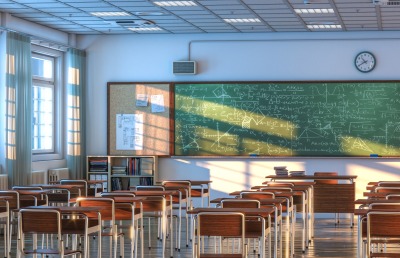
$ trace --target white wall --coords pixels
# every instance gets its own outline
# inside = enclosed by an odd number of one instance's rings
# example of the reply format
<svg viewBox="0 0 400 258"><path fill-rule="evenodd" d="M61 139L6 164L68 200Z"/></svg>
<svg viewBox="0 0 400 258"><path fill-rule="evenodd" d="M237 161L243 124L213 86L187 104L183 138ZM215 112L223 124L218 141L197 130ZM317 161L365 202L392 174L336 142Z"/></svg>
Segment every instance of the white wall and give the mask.
<svg viewBox="0 0 400 258"><path fill-rule="evenodd" d="M141 82L214 81L281 81L370 80L399 80L400 69L396 63L400 58L400 33L275 33L255 34L137 35L105 36L86 36L78 37L78 47L87 50L88 58L88 80L87 147L88 155L105 155L107 151L107 82ZM355 174L360 177L356 180L359 198L367 182L377 180L399 180L400 159L366 158L227 158L220 159L210 158L162 158L159 163L160 179L209 179L213 181L213 197L221 196L233 190L243 189L262 183L266 175L274 173L272 167L278 165L287 165L290 170L305 170L310 174L316 171L337 171L343 174ZM374 71L366 74L358 72L354 65L354 58L357 53L364 50L372 51L377 56L377 65ZM198 62L199 74L188 76L177 76L172 73L172 61L187 60L190 52L191 59Z"/></svg>

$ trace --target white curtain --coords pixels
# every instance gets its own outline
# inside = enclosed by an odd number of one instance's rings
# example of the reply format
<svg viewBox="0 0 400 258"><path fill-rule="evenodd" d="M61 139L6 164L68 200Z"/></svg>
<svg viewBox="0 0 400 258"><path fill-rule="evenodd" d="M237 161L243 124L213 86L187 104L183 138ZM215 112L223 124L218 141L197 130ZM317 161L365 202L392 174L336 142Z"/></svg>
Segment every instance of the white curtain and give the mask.
<svg viewBox="0 0 400 258"><path fill-rule="evenodd" d="M6 108L5 113L6 117L5 126L5 140L6 154L5 152L6 164L5 169L9 177L9 186L18 185L26 185L30 184L31 176L32 137L32 84L31 61L31 41L29 37L13 32L7 32L6 47L7 62L6 63Z"/></svg>
<svg viewBox="0 0 400 258"><path fill-rule="evenodd" d="M85 114L86 68L86 52L81 50L70 48L67 52L67 76L68 80L67 89L67 120L68 118L67 127L67 165L69 169L71 178L80 179L85 178L86 170L86 161L85 128L84 126L86 121Z"/></svg>

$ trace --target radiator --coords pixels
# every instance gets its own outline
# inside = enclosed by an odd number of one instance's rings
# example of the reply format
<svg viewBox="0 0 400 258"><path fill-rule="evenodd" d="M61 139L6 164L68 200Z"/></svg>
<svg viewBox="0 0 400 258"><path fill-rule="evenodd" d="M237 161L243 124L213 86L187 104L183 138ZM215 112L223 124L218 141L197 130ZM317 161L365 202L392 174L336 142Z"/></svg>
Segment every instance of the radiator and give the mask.
<svg viewBox="0 0 400 258"><path fill-rule="evenodd" d="M49 169L48 172L48 182L51 183L56 182L62 179L69 179L69 172L68 168L58 168L54 169Z"/></svg>
<svg viewBox="0 0 400 258"><path fill-rule="evenodd" d="M47 184L46 176L46 172L43 170L35 170L37 171L32 171L31 176L31 184Z"/></svg>
<svg viewBox="0 0 400 258"><path fill-rule="evenodd" d="M0 174L0 190L6 190L10 189L8 187L8 175L6 174Z"/></svg>

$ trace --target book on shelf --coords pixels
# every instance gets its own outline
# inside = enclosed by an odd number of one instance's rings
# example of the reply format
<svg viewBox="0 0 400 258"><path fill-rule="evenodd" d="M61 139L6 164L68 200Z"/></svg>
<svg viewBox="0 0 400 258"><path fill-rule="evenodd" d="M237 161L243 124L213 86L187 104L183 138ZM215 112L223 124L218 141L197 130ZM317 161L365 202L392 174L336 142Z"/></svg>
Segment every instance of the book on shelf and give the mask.
<svg viewBox="0 0 400 258"><path fill-rule="evenodd" d="M126 175L127 173L127 168L124 166L112 166L111 172L114 176L114 174L122 175Z"/></svg>
<svg viewBox="0 0 400 258"><path fill-rule="evenodd" d="M140 176L149 176L149 177L153 176L153 170L151 169L141 169L140 174Z"/></svg>
<svg viewBox="0 0 400 258"><path fill-rule="evenodd" d="M108 168L108 160L106 159L90 159L89 162L89 171L92 172L107 172Z"/></svg>
<svg viewBox="0 0 400 258"><path fill-rule="evenodd" d="M153 185L153 178L149 177L141 177L139 183L144 186Z"/></svg>
<svg viewBox="0 0 400 258"><path fill-rule="evenodd" d="M153 176L154 159L150 157L143 157L145 158L140 158L139 164L138 169L139 167L139 175L144 176Z"/></svg>

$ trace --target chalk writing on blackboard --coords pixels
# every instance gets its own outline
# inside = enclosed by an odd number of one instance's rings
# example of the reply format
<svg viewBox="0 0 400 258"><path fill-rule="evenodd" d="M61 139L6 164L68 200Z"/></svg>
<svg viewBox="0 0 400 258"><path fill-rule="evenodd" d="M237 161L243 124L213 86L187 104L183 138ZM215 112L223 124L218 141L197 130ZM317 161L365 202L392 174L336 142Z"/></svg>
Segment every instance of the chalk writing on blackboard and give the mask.
<svg viewBox="0 0 400 258"><path fill-rule="evenodd" d="M400 82L350 82L302 83L275 83L175 84L175 155L248 155L253 154L269 156L369 156L372 152L384 156L400 156Z"/></svg>

